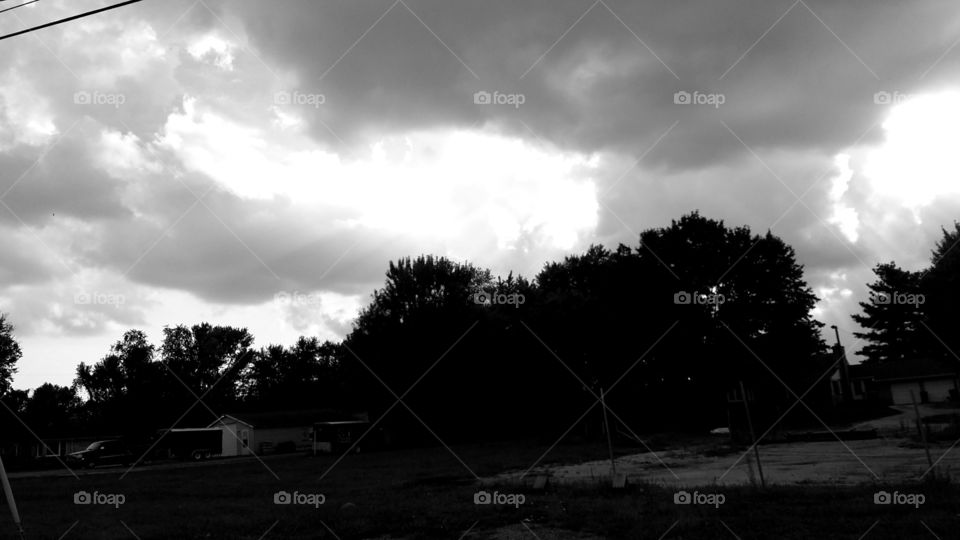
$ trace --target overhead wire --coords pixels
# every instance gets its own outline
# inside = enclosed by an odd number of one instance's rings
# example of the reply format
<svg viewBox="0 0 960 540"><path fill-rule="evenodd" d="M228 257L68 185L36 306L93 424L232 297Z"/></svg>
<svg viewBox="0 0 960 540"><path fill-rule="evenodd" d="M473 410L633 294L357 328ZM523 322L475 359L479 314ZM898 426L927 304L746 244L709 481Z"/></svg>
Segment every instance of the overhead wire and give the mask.
<svg viewBox="0 0 960 540"><path fill-rule="evenodd" d="M144 0L129 0L122 2L79 14L54 21L37 26L1 36L0 40L4 40L46 28L86 17L125 6L143 1Z"/></svg>
<svg viewBox="0 0 960 540"><path fill-rule="evenodd" d="M40 0L31 0L29 1L21 4L8 8L1 10L0 9L0 13L1 13L13 10L24 6L38 2ZM4 0L0 0L0 2L6 1Z"/></svg>

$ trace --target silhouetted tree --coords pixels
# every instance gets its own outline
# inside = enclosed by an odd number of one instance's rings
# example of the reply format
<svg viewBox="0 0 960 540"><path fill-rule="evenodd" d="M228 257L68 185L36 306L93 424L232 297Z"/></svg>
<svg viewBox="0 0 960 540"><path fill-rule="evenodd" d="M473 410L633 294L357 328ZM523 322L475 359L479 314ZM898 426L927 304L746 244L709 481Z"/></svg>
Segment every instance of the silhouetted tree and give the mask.
<svg viewBox="0 0 960 540"><path fill-rule="evenodd" d="M82 403L74 388L45 383L32 392L24 405L22 415L23 420L33 431L41 436L63 436L74 434L78 429L78 413Z"/></svg>
<svg viewBox="0 0 960 540"><path fill-rule="evenodd" d="M470 265L457 263L443 257L421 256L415 259L406 258L389 265L385 287L374 292L372 302L362 310L351 333L345 341L344 363L350 378L356 383L359 395L374 414L385 412L396 400L391 391L400 397L417 382L416 389L404 400L429 426L444 430L456 427L454 419L460 414L459 426L468 426L470 421L463 417L463 403L474 388L465 377L476 372L471 367L479 356L491 357L490 350L481 352L483 330L474 326L479 325L484 308L475 295L492 287L490 272ZM387 426L400 436L426 437L418 420L402 405L397 405ZM496 347L495 343L486 342L487 347Z"/></svg>
<svg viewBox="0 0 960 540"><path fill-rule="evenodd" d="M151 431L166 418L168 412L162 405L164 396L163 389L166 379L165 371L160 364L154 361L155 349L149 342L145 333L139 330L129 330L111 347L110 352L94 365L87 365L81 362L77 368L74 386L86 392L88 399L84 406L84 416L92 429L98 432L122 434Z"/></svg>
<svg viewBox="0 0 960 540"><path fill-rule="evenodd" d="M851 316L866 331L854 332L854 336L867 342L857 353L866 357L866 362L875 363L915 358L920 352L927 331L922 327L923 313L923 306L921 302L911 302L906 300L921 298L920 273L904 270L892 262L884 264L878 264L874 269L877 280L867 285L870 292L868 301L859 303L864 313Z"/></svg>
<svg viewBox="0 0 960 540"><path fill-rule="evenodd" d="M321 344L317 338L301 336L293 346L288 349L280 345L271 345L256 352L241 378L242 397L246 405L262 409L335 408L344 405L343 376L340 372L339 346L328 341Z"/></svg>
<svg viewBox="0 0 960 540"><path fill-rule="evenodd" d="M926 317L926 326L921 325L918 331L921 336L925 352L930 355L954 361L960 352L960 334L956 331L960 320L960 223L955 222L952 230L942 229L942 236L932 252L931 266L922 279L921 290L924 296L923 311Z"/></svg>
<svg viewBox="0 0 960 540"><path fill-rule="evenodd" d="M251 346L255 338L245 329L228 326L213 326L206 322L189 327L182 325L164 328L164 339L160 348L161 360L176 383L168 386L170 394L169 403L175 410L185 411L194 404L197 404L182 421L183 425L202 424L213 420L215 414L222 414L226 408L235 407L238 401L238 393L242 373L252 359Z"/></svg>
<svg viewBox="0 0 960 540"><path fill-rule="evenodd" d="M22 356L20 347L13 335L14 328L6 318L5 314L0 313L0 397L10 391L12 378L17 371L16 364Z"/></svg>

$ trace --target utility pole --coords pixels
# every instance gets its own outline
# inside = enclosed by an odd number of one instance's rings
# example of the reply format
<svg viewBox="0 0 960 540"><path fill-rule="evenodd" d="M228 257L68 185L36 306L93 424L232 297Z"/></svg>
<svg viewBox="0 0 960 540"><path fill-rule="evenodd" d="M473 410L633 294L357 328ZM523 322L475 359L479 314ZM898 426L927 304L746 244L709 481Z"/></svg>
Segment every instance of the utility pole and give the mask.
<svg viewBox="0 0 960 540"><path fill-rule="evenodd" d="M844 402L848 402L852 401L852 386L849 374L849 364L846 359L845 351L841 343L838 328L835 324L830 327L834 329L836 338L835 353L839 366L841 378L841 394Z"/></svg>

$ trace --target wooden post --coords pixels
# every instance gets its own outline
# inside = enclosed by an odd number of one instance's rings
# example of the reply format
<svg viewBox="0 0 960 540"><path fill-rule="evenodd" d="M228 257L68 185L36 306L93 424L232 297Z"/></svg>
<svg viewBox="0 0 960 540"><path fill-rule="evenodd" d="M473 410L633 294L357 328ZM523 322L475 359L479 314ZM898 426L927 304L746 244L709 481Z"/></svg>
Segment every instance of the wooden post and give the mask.
<svg viewBox="0 0 960 540"><path fill-rule="evenodd" d="M913 406L915 413L917 425L924 448L929 467L935 478L937 472L933 470L934 465L931 456L925 429L924 428L922 420L913 390L911 390L910 393Z"/></svg>
<svg viewBox="0 0 960 540"><path fill-rule="evenodd" d="M761 483L761 487L765 488L765 480L762 468L759 451L758 444L754 430L746 392L742 380L739 383L739 384L746 414L748 426L751 437L752 444L754 449L759 474Z"/></svg>
<svg viewBox="0 0 960 540"><path fill-rule="evenodd" d="M611 466L611 478L614 482L616 478L616 470L613 450L611 433L609 427L608 417L606 408L603 388L601 386L600 391L600 399L603 410L604 429L605 429Z"/></svg>
<svg viewBox="0 0 960 540"><path fill-rule="evenodd" d="M0 482L2 482L3 491L9 507L14 523L17 527L20 537L24 538L24 532L20 516L18 511L10 484L1 457L0 459Z"/></svg>

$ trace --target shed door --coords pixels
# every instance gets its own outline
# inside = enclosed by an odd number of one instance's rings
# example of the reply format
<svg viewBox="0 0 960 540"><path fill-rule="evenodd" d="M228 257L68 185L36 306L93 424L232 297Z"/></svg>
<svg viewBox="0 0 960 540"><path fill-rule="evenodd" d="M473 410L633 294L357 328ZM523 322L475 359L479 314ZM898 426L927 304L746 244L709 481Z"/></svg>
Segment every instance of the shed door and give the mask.
<svg viewBox="0 0 960 540"><path fill-rule="evenodd" d="M238 455L238 445L236 435L235 437L236 424L222 424L222 450L224 456L234 456Z"/></svg>

